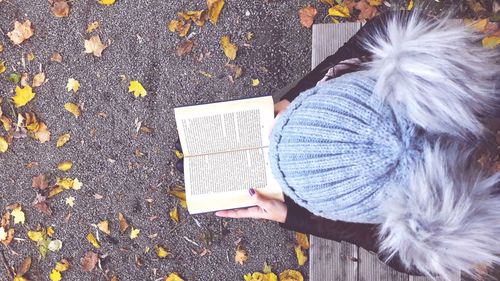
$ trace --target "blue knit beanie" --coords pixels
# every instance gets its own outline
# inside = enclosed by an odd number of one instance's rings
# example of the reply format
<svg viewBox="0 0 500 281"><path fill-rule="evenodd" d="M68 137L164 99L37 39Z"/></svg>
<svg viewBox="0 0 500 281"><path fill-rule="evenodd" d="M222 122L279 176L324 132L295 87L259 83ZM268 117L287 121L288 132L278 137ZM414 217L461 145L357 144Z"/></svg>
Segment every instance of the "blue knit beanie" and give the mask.
<svg viewBox="0 0 500 281"><path fill-rule="evenodd" d="M294 100L276 122L271 135L270 144L270 158L273 175L278 181L286 194L298 204L317 215L336 220L365 223L379 223L384 220L379 211L380 201L388 194L390 183L405 181L405 172L418 155L419 147L414 125L395 113L391 108L373 94L375 80L364 71L358 71L326 82L302 93Z"/></svg>

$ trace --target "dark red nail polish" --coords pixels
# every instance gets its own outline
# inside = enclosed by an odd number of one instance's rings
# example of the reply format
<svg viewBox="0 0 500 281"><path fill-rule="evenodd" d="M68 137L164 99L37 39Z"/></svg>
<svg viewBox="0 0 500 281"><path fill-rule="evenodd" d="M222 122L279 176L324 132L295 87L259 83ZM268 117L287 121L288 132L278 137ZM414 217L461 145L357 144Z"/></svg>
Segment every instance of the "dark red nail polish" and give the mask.
<svg viewBox="0 0 500 281"><path fill-rule="evenodd" d="M255 195L256 192L255 189L251 188L249 190L250 197L251 196Z"/></svg>

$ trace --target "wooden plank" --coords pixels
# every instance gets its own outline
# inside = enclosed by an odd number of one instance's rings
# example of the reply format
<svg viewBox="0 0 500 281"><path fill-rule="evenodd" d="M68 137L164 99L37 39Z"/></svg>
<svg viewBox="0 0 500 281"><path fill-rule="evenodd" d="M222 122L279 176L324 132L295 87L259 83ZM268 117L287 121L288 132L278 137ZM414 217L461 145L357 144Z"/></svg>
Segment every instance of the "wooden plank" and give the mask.
<svg viewBox="0 0 500 281"><path fill-rule="evenodd" d="M310 257L310 281L358 281L358 262L357 246L345 242L339 243L329 240L313 236L311 236L311 246L309 251Z"/></svg>
<svg viewBox="0 0 500 281"><path fill-rule="evenodd" d="M409 281L408 275L396 271L391 268L377 258L377 255L362 248L359 248L359 268L358 272L359 276L359 281L384 281L388 280L395 281Z"/></svg>
<svg viewBox="0 0 500 281"><path fill-rule="evenodd" d="M353 36L361 27L361 23L355 22L354 23L348 22L349 23L333 24L317 24L313 25L312 44L312 69L320 63L327 57L333 54Z"/></svg>

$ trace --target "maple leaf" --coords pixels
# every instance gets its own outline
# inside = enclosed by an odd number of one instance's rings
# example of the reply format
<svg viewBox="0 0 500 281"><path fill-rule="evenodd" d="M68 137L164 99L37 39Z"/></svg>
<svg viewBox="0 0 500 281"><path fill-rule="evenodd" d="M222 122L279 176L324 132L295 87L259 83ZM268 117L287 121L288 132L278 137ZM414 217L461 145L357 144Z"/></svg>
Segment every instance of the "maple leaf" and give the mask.
<svg viewBox="0 0 500 281"><path fill-rule="evenodd" d="M105 221L100 221L97 225L98 229L105 233L105 234L110 235L111 235L110 229L109 228L109 224L107 220L103 220Z"/></svg>
<svg viewBox="0 0 500 281"><path fill-rule="evenodd" d="M74 164L70 161L65 161L60 163L59 163L57 167L59 170L65 172L71 169L73 165Z"/></svg>
<svg viewBox="0 0 500 281"><path fill-rule="evenodd" d="M66 133L62 135L58 138L58 139L56 143L56 147L59 147L57 148L64 146L70 139L71 138L70 133Z"/></svg>
<svg viewBox="0 0 500 281"><path fill-rule="evenodd" d="M48 186L48 182L45 175L43 174L39 174L38 176L34 176L32 179L32 187L36 189L40 189L43 190L47 188Z"/></svg>
<svg viewBox="0 0 500 281"><path fill-rule="evenodd" d="M66 103L64 106L65 109L71 113L77 118L81 115L81 112L79 106L73 103Z"/></svg>
<svg viewBox="0 0 500 281"><path fill-rule="evenodd" d="M75 203L75 198L72 196L68 196L70 197L66 198L65 203L71 207L74 207Z"/></svg>
<svg viewBox="0 0 500 281"><path fill-rule="evenodd" d="M24 224L25 222L25 215L23 211L21 206L18 206L12 210L11 214L14 218L14 224Z"/></svg>
<svg viewBox="0 0 500 281"><path fill-rule="evenodd" d="M89 272L91 272L95 267L98 261L98 255L95 253L91 251L87 251L89 252L86 252L85 256L81 258L80 262L84 271Z"/></svg>
<svg viewBox="0 0 500 281"><path fill-rule="evenodd" d="M38 87L42 85L45 81L45 75L42 71L41 73L36 74L33 78L32 86L34 87Z"/></svg>
<svg viewBox="0 0 500 281"><path fill-rule="evenodd" d="M302 250L300 246L295 246L295 251L297 258L298 263L300 266L304 265L307 260L307 257Z"/></svg>
<svg viewBox="0 0 500 281"><path fill-rule="evenodd" d="M303 281L304 279L302 275L299 271L287 269L288 270L285 270L279 274L279 280L282 281Z"/></svg>
<svg viewBox="0 0 500 281"><path fill-rule="evenodd" d="M70 8L66 0L49 0L49 2L51 5L51 10L54 16L59 17L68 17Z"/></svg>
<svg viewBox="0 0 500 281"><path fill-rule="evenodd" d="M33 34L33 29L31 26L31 20L27 20L23 23L18 22L20 21L15 21L14 26L14 30L11 30L13 31L7 33L7 35L14 44L18 45L30 38Z"/></svg>
<svg viewBox="0 0 500 281"><path fill-rule="evenodd" d="M222 9L224 5L224 0L207 0L208 11L208 15L210 22L212 22L215 26L217 22Z"/></svg>
<svg viewBox="0 0 500 281"><path fill-rule="evenodd" d="M85 49L85 53L91 53L95 56L97 57L101 57L102 55L102 51L108 47L108 45L104 45L101 41L99 35L91 36L89 40L85 40L84 45Z"/></svg>
<svg viewBox="0 0 500 281"><path fill-rule="evenodd" d="M16 108L17 108L21 107L25 105L35 97L36 93L33 92L31 87L30 86L26 86L22 88L18 86L17 85L15 91L15 95L13 98Z"/></svg>
<svg viewBox="0 0 500 281"><path fill-rule="evenodd" d="M298 15L299 13L300 22L302 25L303 26L310 29L314 21L314 17L316 16L317 12L316 8L313 6L309 5L299 10Z"/></svg>
<svg viewBox="0 0 500 281"><path fill-rule="evenodd" d="M138 80L134 80L132 81L131 81L128 88L128 92L133 92L133 93L136 98L141 97L145 97L147 94L147 92L142 85Z"/></svg>
<svg viewBox="0 0 500 281"><path fill-rule="evenodd" d="M73 91L75 93L79 90L80 86L80 85L79 81L72 78L69 78L67 83L66 88L68 92Z"/></svg>
<svg viewBox="0 0 500 281"><path fill-rule="evenodd" d="M140 232L140 229L136 229L133 227L131 227L130 238L131 239L136 239L138 236Z"/></svg>
<svg viewBox="0 0 500 281"><path fill-rule="evenodd" d="M96 238L92 233L89 233L86 237L89 242L97 249L99 249L101 247Z"/></svg>
<svg viewBox="0 0 500 281"><path fill-rule="evenodd" d="M181 278L178 274L179 273L173 272L171 273L166 277L164 281L183 281L185 280Z"/></svg>
<svg viewBox="0 0 500 281"><path fill-rule="evenodd" d="M102 5L106 5L108 6L113 4L117 1L115 0L99 0L96 2Z"/></svg>
<svg viewBox="0 0 500 281"><path fill-rule="evenodd" d="M221 38L220 43L225 55L231 60L234 60L236 57L238 49L238 46L230 42L230 40L229 36L226 35Z"/></svg>
<svg viewBox="0 0 500 281"><path fill-rule="evenodd" d="M246 251L244 250L238 245L238 247L237 247L234 259L236 263L240 263L238 264L243 265L244 262L247 261L248 257Z"/></svg>
<svg viewBox="0 0 500 281"><path fill-rule="evenodd" d="M0 153L5 153L8 149L9 145L7 141L6 142L5 138L0 136Z"/></svg>

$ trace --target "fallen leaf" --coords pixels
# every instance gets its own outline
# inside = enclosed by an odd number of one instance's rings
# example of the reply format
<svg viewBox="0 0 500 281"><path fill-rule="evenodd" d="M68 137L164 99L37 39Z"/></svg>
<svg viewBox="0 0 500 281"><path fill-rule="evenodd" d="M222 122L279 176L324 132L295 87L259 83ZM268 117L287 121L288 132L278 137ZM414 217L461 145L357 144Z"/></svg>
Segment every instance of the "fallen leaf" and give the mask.
<svg viewBox="0 0 500 281"><path fill-rule="evenodd" d="M131 81L128 88L128 92L133 92L133 93L136 98L141 97L145 97L147 94L147 92L142 85L138 80L134 80L132 81Z"/></svg>
<svg viewBox="0 0 500 281"><path fill-rule="evenodd" d="M100 22L99 21L95 21L90 23L89 23L86 30L87 33L90 33L97 29L100 25Z"/></svg>
<svg viewBox="0 0 500 281"><path fill-rule="evenodd" d="M36 74L33 78L32 86L34 87L38 87L42 85L45 81L45 75L42 71L41 73Z"/></svg>
<svg viewBox="0 0 500 281"><path fill-rule="evenodd" d="M29 270L31 268L32 260L29 256L25 258L19 268L17 268L16 272L16 276L22 276L26 274Z"/></svg>
<svg viewBox="0 0 500 281"><path fill-rule="evenodd" d="M108 46L103 44L100 39L99 35L91 36L89 40L85 40L84 45L85 49L85 53L91 53L95 56L97 57L101 57L102 55L102 51L108 47Z"/></svg>
<svg viewBox="0 0 500 281"><path fill-rule="evenodd" d="M4 49L4 47L0 42L0 53L2 53ZM0 2L1 2L1 1L0 0Z"/></svg>
<svg viewBox="0 0 500 281"><path fill-rule="evenodd" d="M305 255L300 246L295 246L295 251L298 263L300 266L304 265L307 260L307 256Z"/></svg>
<svg viewBox="0 0 500 281"><path fill-rule="evenodd" d="M49 1L51 4L51 10L54 16L59 17L68 17L70 8L66 0L49 0Z"/></svg>
<svg viewBox="0 0 500 281"><path fill-rule="evenodd" d="M12 229L7 230L7 238L3 240L0 240L0 241L5 247L9 246L9 245L12 241L14 237L15 229L11 228Z"/></svg>
<svg viewBox="0 0 500 281"><path fill-rule="evenodd" d="M62 63L63 59L61 55L57 52L53 52L53 53L50 60L55 62Z"/></svg>
<svg viewBox="0 0 500 281"><path fill-rule="evenodd" d="M199 73L208 78L213 78L214 75L208 72L203 71L199 71Z"/></svg>
<svg viewBox="0 0 500 281"><path fill-rule="evenodd" d="M74 207L75 203L75 197L71 196L70 195L67 199L66 197L65 203L71 207Z"/></svg>
<svg viewBox="0 0 500 281"><path fill-rule="evenodd" d="M86 238L96 249L100 249L100 247L101 247L96 238L92 233L89 233L86 237Z"/></svg>
<svg viewBox="0 0 500 281"><path fill-rule="evenodd" d="M185 280L181 278L178 274L179 273L173 272L171 273L166 277L164 281L183 281Z"/></svg>
<svg viewBox="0 0 500 281"><path fill-rule="evenodd" d="M65 172L71 169L73 165L72 161L66 161L59 163L57 167L59 170Z"/></svg>
<svg viewBox="0 0 500 281"><path fill-rule="evenodd" d="M182 159L184 157L183 153L176 149L175 148L174 153L178 159Z"/></svg>
<svg viewBox="0 0 500 281"><path fill-rule="evenodd" d="M224 5L224 0L207 0L208 12L208 17L211 23L212 22L215 26L218 20L222 9Z"/></svg>
<svg viewBox="0 0 500 281"><path fill-rule="evenodd" d="M6 232L4 227L2 225L0 228L0 241L3 241L7 239L7 232Z"/></svg>
<svg viewBox="0 0 500 281"><path fill-rule="evenodd" d="M118 213L119 226L121 234L122 233L126 231L126 230L129 226L129 225L126 220L122 213Z"/></svg>
<svg viewBox="0 0 500 281"><path fill-rule="evenodd" d="M238 264L243 265L243 263L247 261L248 257L246 251L244 250L238 245L238 247L237 247L234 259L236 263L240 263Z"/></svg>
<svg viewBox="0 0 500 281"><path fill-rule="evenodd" d="M50 241L50 242L48 246L48 249L53 252L55 252L59 251L62 247L62 241L60 240L54 240Z"/></svg>
<svg viewBox="0 0 500 281"><path fill-rule="evenodd" d="M111 234L109 227L109 224L107 220L103 220L105 221L100 221L97 225L99 230L101 230L103 232L108 235L112 235Z"/></svg>
<svg viewBox="0 0 500 281"><path fill-rule="evenodd" d="M117 1L115 0L98 0L97 2L102 5L111 5L115 3Z"/></svg>
<svg viewBox="0 0 500 281"><path fill-rule="evenodd" d="M48 186L48 182L45 175L43 174L39 174L38 176L34 176L32 179L32 186L33 188L43 190L47 188Z"/></svg>
<svg viewBox="0 0 500 281"><path fill-rule="evenodd" d="M258 79L252 79L252 85L253 87L257 87L260 83L260 80Z"/></svg>
<svg viewBox="0 0 500 281"><path fill-rule="evenodd" d="M8 149L9 145L7 141L6 142L5 138L0 136L0 153L5 153Z"/></svg>
<svg viewBox="0 0 500 281"><path fill-rule="evenodd" d="M78 178L75 178L73 181L72 189L75 190L80 190L82 188L83 184L83 183L78 180Z"/></svg>
<svg viewBox="0 0 500 281"><path fill-rule="evenodd" d="M31 231L31 230L27 232L27 234L28 238L34 242L37 242L43 240L43 236L45 235L45 231L41 230L42 231Z"/></svg>
<svg viewBox="0 0 500 281"><path fill-rule="evenodd" d="M243 72L243 71L242 67L234 64L226 64L225 66L229 68L232 72L233 70L233 75L232 75L234 79L240 78Z"/></svg>
<svg viewBox="0 0 500 281"><path fill-rule="evenodd" d="M65 109L71 113L77 118L81 115L81 112L79 106L73 103L66 103L64 106Z"/></svg>
<svg viewBox="0 0 500 281"><path fill-rule="evenodd" d="M83 270L87 272L91 272L95 267L98 261L98 256L97 254L90 251L89 250L81 260L80 260Z"/></svg>
<svg viewBox="0 0 500 281"><path fill-rule="evenodd" d="M21 77L19 73L11 73L8 78L8 80L14 84L16 84L20 82Z"/></svg>
<svg viewBox="0 0 500 281"><path fill-rule="evenodd" d="M59 271L59 272L63 272L69 269L71 265L69 261L65 259L62 259L62 260L56 263L55 269Z"/></svg>
<svg viewBox="0 0 500 281"><path fill-rule="evenodd" d="M3 116L0 116L0 121L2 124L4 128L7 132L11 130L12 126L12 120L6 116L5 115L1 115Z"/></svg>
<svg viewBox="0 0 500 281"><path fill-rule="evenodd" d="M58 185L57 185L53 187L49 190L48 198L51 198L56 195L64 191L64 188Z"/></svg>
<svg viewBox="0 0 500 281"><path fill-rule="evenodd" d="M69 78L67 83L66 88L68 92L73 91L75 93L79 90L80 86L80 85L79 81L72 78Z"/></svg>
<svg viewBox="0 0 500 281"><path fill-rule="evenodd" d="M180 204L185 210L187 207L185 190L180 187L176 186L173 190L172 189L169 193L174 196L180 200Z"/></svg>
<svg viewBox="0 0 500 281"><path fill-rule="evenodd" d="M482 43L485 48L488 48L493 49L497 47L500 43L500 37L498 36L487 36L482 39Z"/></svg>
<svg viewBox="0 0 500 281"><path fill-rule="evenodd" d="M50 274L50 276L49 276L51 281L60 281L62 278L61 274L58 270L54 269L53 268Z"/></svg>
<svg viewBox="0 0 500 281"><path fill-rule="evenodd" d="M374 6L379 6L383 4L384 0L368 0L369 5Z"/></svg>
<svg viewBox="0 0 500 281"><path fill-rule="evenodd" d="M29 74L27 73L23 73L21 76L20 84L23 88L24 87L29 85L28 81L29 77Z"/></svg>
<svg viewBox="0 0 500 281"><path fill-rule="evenodd" d="M14 26L14 30L11 30L13 31L7 33L7 35L14 44L18 45L30 38L33 34L33 29L31 26L31 20L27 20L23 23L21 23L17 21L15 21Z"/></svg>
<svg viewBox="0 0 500 281"><path fill-rule="evenodd" d="M26 59L29 61L33 61L35 58L35 56L33 52L29 52L31 53L26 54Z"/></svg>
<svg viewBox="0 0 500 281"><path fill-rule="evenodd" d="M25 215L23 211L21 206L18 206L12 210L11 215L13 216L14 220L14 224L24 224L25 222Z"/></svg>
<svg viewBox="0 0 500 281"><path fill-rule="evenodd" d="M343 4L338 4L340 5L337 5L328 9L328 15L334 17L339 17L346 18L350 17L349 9Z"/></svg>
<svg viewBox="0 0 500 281"><path fill-rule="evenodd" d="M293 270L287 269L289 270L284 270L284 271L280 273L279 278L280 281L303 281L304 279L302 275L299 271Z"/></svg>
<svg viewBox="0 0 500 281"><path fill-rule="evenodd" d="M409 4L408 5L407 10L412 10L414 6L414 0L410 0Z"/></svg>
<svg viewBox="0 0 500 281"><path fill-rule="evenodd" d="M16 86L15 92L15 96L13 98L14 103L16 107L17 108L21 107L25 105L35 97L36 93L33 92L31 87L29 86L22 87Z"/></svg>
<svg viewBox="0 0 500 281"><path fill-rule="evenodd" d="M230 42L230 40L229 36L226 35L222 37L220 41L221 46L225 54L230 60L234 60L236 57L238 49L238 46Z"/></svg>
<svg viewBox="0 0 500 281"><path fill-rule="evenodd" d="M268 265L267 262L264 262L263 271L263 273L270 273L272 272L272 268L271 265Z"/></svg>
<svg viewBox="0 0 500 281"><path fill-rule="evenodd" d="M61 187L65 189L69 189L73 188L74 182L74 180L70 178L57 178L56 185Z"/></svg>
<svg viewBox="0 0 500 281"><path fill-rule="evenodd" d="M140 229L136 229L133 227L131 227L130 238L131 239L136 239L138 236L140 232Z"/></svg>
<svg viewBox="0 0 500 281"><path fill-rule="evenodd" d="M171 218L174 222L179 223L179 220L178 209L179 208L175 207L169 212L170 219Z"/></svg>
<svg viewBox="0 0 500 281"><path fill-rule="evenodd" d="M300 23L305 27L310 29L314 21L314 17L316 16L317 12L316 8L313 6L309 5L299 10L298 14L299 14Z"/></svg>
<svg viewBox="0 0 500 281"><path fill-rule="evenodd" d="M155 245L155 250L156 254L159 258L163 258L167 257L170 253L163 247L158 245L156 247Z"/></svg>
<svg viewBox="0 0 500 281"><path fill-rule="evenodd" d="M47 235L52 238L54 236L55 232L54 228L51 226L50 225L47 229Z"/></svg>
<svg viewBox="0 0 500 281"><path fill-rule="evenodd" d="M193 45L193 41L189 40L186 40L182 42L176 47L176 55L182 57L180 56L184 56L191 52L194 44Z"/></svg>
<svg viewBox="0 0 500 281"><path fill-rule="evenodd" d="M310 245L309 243L308 236L309 235L305 234L299 232L295 232L295 234L296 240L298 244L301 248L306 250L309 249Z"/></svg>
<svg viewBox="0 0 500 281"><path fill-rule="evenodd" d="M6 71L5 61L4 63L4 61L0 61L0 74Z"/></svg>
<svg viewBox="0 0 500 281"><path fill-rule="evenodd" d="M243 276L245 281L277 281L278 279L278 277L273 273L271 272L267 273L255 272L252 274L249 273Z"/></svg>
<svg viewBox="0 0 500 281"><path fill-rule="evenodd" d="M58 138L58 139L56 143L56 147L59 147L57 148L64 146L70 139L71 138L70 133L66 133L62 135Z"/></svg>
<svg viewBox="0 0 500 281"><path fill-rule="evenodd" d="M34 133L34 138L40 141L40 143L44 143L50 141L50 138L51 134L44 122L39 122L38 130Z"/></svg>
<svg viewBox="0 0 500 281"><path fill-rule="evenodd" d="M191 20L198 26L202 26L204 25L207 18L207 14L205 11L201 10L199 11L195 11L179 12L178 15L185 20Z"/></svg>
<svg viewBox="0 0 500 281"><path fill-rule="evenodd" d="M185 37L189 31L191 26L191 22L187 22L187 23L183 20L172 20L169 25L169 30L172 32L177 32L180 37Z"/></svg>

